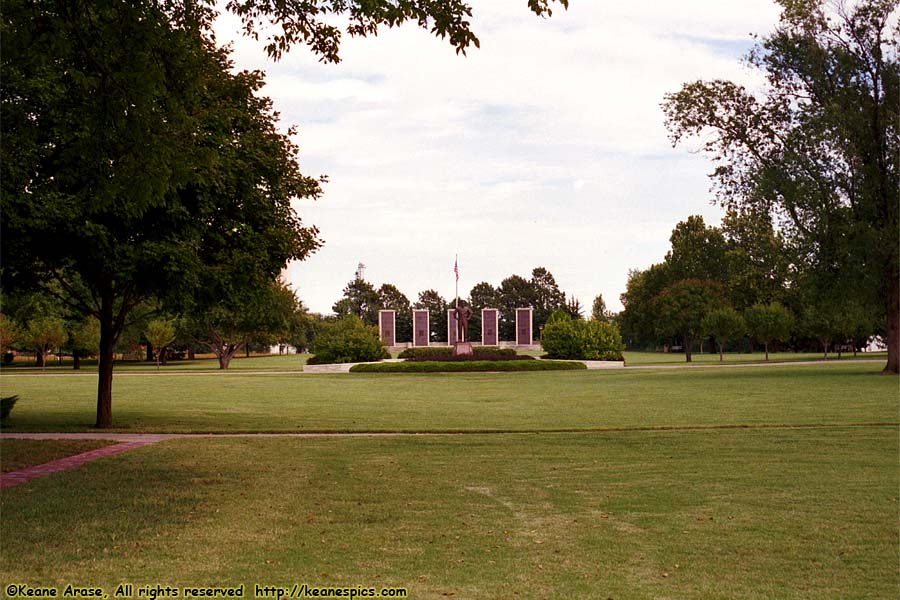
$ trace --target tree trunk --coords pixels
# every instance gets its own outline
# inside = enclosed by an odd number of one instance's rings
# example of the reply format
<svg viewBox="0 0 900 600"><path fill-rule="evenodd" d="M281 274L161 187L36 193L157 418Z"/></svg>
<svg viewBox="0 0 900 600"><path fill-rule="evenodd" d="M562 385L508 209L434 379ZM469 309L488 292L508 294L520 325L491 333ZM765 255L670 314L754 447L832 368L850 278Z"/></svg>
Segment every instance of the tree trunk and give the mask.
<svg viewBox="0 0 900 600"><path fill-rule="evenodd" d="M76 370L80 370L81 367L80 362L80 353L76 351L74 352L73 353L73 369Z"/></svg>
<svg viewBox="0 0 900 600"><path fill-rule="evenodd" d="M884 374L900 374L900 279L893 277L891 281L887 306L887 363L883 371Z"/></svg>
<svg viewBox="0 0 900 600"><path fill-rule="evenodd" d="M115 338L114 332L112 299L104 298L102 302L101 311L100 328L99 373L96 426L98 428L112 428L111 404Z"/></svg>
<svg viewBox="0 0 900 600"><path fill-rule="evenodd" d="M686 362L692 362L692 338L687 338L687 336L684 340L684 345L686 357Z"/></svg>
<svg viewBox="0 0 900 600"><path fill-rule="evenodd" d="M148 362L152 362L154 359L154 350L152 345L148 340L146 347L146 359L144 359Z"/></svg>
<svg viewBox="0 0 900 600"><path fill-rule="evenodd" d="M720 363L723 362L724 347L724 343L718 343L719 347Z"/></svg>
<svg viewBox="0 0 900 600"><path fill-rule="evenodd" d="M217 345L213 348L219 361L219 368L223 370L227 369L232 359L245 343L241 342L237 344L225 344Z"/></svg>
<svg viewBox="0 0 900 600"><path fill-rule="evenodd" d="M768 363L769 359L769 355L768 342L766 342L764 343L765 349L765 359Z"/></svg>
<svg viewBox="0 0 900 600"><path fill-rule="evenodd" d="M43 369L45 365L45 359L43 350L39 349L35 351L35 366Z"/></svg>

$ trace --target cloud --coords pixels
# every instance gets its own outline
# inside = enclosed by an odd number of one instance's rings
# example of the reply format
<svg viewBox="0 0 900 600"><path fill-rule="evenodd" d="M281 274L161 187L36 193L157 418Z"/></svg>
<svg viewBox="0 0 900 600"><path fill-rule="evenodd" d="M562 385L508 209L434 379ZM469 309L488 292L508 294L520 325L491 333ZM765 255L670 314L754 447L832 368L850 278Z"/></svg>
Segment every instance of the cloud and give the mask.
<svg viewBox="0 0 900 600"><path fill-rule="evenodd" d="M458 57L446 42L412 26L383 31L377 38L343 38L341 65L323 65L304 47L296 48L277 64L266 59L260 43L234 34L240 29L235 17L223 14L216 28L220 41L232 39L238 68L262 68L268 75L264 93L272 97L285 125L298 124L302 169L311 174L330 175L322 200L297 202L304 221L319 226L327 243L319 253L288 270L302 299L315 310L328 312L360 261L368 264L367 277L375 283L393 282L410 297L429 287L451 296L453 254L460 252L461 286L485 280L495 284L512 273L528 275L535 265L549 268L563 288L587 305L600 292L614 309L630 268L643 268L663 258L672 226L692 214L702 214L708 222L717 222L721 211L709 204L708 162L669 144L660 107L664 95L695 79L729 78L753 87L762 81L738 60L750 45L749 33L769 31L779 16L775 3L755 0L720 2L694 0L630 3L580 1L544 20L531 15L522 0L483 0L476 3L473 24L482 46Z"/></svg>

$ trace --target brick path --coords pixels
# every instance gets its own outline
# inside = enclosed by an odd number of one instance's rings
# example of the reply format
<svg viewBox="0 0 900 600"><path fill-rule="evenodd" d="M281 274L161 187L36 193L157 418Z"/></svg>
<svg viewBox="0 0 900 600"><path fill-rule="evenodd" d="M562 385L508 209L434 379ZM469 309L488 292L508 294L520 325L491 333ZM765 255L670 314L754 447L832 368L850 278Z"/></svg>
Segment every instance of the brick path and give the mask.
<svg viewBox="0 0 900 600"><path fill-rule="evenodd" d="M154 441L131 441L108 446L42 464L29 467L16 471L0 474L0 490L25 483L34 478L43 476L62 471L76 468L88 462L154 443Z"/></svg>

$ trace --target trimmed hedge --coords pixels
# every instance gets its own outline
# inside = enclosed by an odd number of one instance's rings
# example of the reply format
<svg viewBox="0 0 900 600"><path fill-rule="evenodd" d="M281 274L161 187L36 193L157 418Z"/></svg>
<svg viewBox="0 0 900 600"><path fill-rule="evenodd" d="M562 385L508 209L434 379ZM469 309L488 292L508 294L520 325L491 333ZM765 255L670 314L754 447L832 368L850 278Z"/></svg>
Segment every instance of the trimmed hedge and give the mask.
<svg viewBox="0 0 900 600"><path fill-rule="evenodd" d="M452 347L427 347L409 348L400 353L397 357L409 361L491 361L530 360L535 358L531 356L519 356L514 349L485 346L473 346L473 355L469 356L464 355L454 356Z"/></svg>
<svg viewBox="0 0 900 600"><path fill-rule="evenodd" d="M489 360L485 361L466 361L462 362L444 361L411 361L396 363L380 363L355 365L349 370L353 373L425 373L448 372L496 372L541 371L578 370L586 369L585 364L578 362L556 361L517 361Z"/></svg>

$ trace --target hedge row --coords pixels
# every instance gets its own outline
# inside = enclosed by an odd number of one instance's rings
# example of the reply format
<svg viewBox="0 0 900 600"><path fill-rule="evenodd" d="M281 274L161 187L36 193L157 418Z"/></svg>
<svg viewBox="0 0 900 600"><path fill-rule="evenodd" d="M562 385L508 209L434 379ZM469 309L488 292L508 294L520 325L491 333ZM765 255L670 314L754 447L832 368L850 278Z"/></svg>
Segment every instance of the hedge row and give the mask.
<svg viewBox="0 0 900 600"><path fill-rule="evenodd" d="M360 364L352 366L349 372L356 373L424 373L447 372L494 372L579 370L586 369L585 365L579 362L557 361L506 361L489 360L485 361L467 361L463 362L443 361L411 361L396 363L382 363Z"/></svg>
<svg viewBox="0 0 900 600"><path fill-rule="evenodd" d="M530 356L519 356L514 349L485 346L473 346L473 356L454 356L452 347L445 346L443 347L425 347L409 348L400 353L397 357L409 361L445 361L474 360L490 361L503 360L529 360L535 358Z"/></svg>

